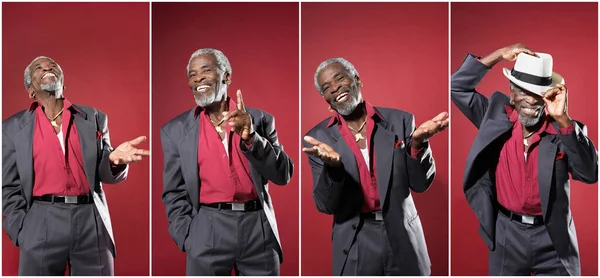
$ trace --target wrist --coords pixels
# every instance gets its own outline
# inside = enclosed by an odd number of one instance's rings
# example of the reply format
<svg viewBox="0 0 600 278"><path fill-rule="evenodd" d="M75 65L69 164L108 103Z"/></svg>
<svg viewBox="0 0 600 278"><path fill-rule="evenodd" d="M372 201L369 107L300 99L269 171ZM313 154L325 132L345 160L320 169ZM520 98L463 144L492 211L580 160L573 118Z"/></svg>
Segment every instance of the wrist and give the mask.
<svg viewBox="0 0 600 278"><path fill-rule="evenodd" d="M559 125L560 128L565 128L569 127L572 123L572 122L571 118L567 115L563 115L561 116L560 116L555 119Z"/></svg>

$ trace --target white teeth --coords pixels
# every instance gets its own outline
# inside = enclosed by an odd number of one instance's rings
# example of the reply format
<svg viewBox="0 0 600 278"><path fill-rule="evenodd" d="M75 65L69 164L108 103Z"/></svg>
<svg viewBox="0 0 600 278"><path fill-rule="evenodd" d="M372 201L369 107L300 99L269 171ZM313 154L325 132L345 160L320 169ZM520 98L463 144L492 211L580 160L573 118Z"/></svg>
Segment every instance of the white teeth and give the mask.
<svg viewBox="0 0 600 278"><path fill-rule="evenodd" d="M343 93L337 96L339 97L336 97L336 101L339 102L345 100L346 100L346 99L348 95L348 93Z"/></svg>
<svg viewBox="0 0 600 278"><path fill-rule="evenodd" d="M55 77L57 77L52 73L47 73L43 75L42 78L42 79L47 77L47 76L51 75Z"/></svg>
<svg viewBox="0 0 600 278"><path fill-rule="evenodd" d="M206 85L200 85L202 86L198 86L196 89L196 91L202 91L208 88L210 88L210 86Z"/></svg>

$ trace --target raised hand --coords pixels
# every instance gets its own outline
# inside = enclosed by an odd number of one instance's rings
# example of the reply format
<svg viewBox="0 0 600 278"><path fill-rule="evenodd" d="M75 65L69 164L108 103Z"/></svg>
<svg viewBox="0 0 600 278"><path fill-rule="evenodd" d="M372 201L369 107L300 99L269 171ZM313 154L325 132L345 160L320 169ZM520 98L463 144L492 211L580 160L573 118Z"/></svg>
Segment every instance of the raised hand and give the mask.
<svg viewBox="0 0 600 278"><path fill-rule="evenodd" d="M341 158L339 154L332 148L328 145L319 141L311 136L305 136L304 140L313 146L309 148L303 147L302 150L306 154L314 156L322 160L326 164L332 166L337 167L341 166Z"/></svg>
<svg viewBox="0 0 600 278"><path fill-rule="evenodd" d="M449 123L449 114L446 112L442 112L432 119L427 121L422 124L413 132L412 137L412 143L414 148L419 149L423 143L437 133L444 130L448 127Z"/></svg>
<svg viewBox="0 0 600 278"><path fill-rule="evenodd" d="M138 162L142 160L143 156L150 156L150 150L139 149L135 147L140 144L146 140L146 136L141 136L131 140L125 142L121 144L115 149L110 153L109 158L110 162L114 165L128 164L132 162Z"/></svg>
<svg viewBox="0 0 600 278"><path fill-rule="evenodd" d="M252 120L249 113L246 112L245 107L242 96L241 90L237 90L237 109L222 113L225 115L224 121L228 122L230 126L232 131L236 132L244 141L249 141L252 137L253 128L252 125Z"/></svg>
<svg viewBox="0 0 600 278"><path fill-rule="evenodd" d="M558 122L559 126L563 128L570 126L571 120L568 114L568 90L564 85L560 84L555 84L557 86L542 93L543 99L546 105L546 108L548 115Z"/></svg>

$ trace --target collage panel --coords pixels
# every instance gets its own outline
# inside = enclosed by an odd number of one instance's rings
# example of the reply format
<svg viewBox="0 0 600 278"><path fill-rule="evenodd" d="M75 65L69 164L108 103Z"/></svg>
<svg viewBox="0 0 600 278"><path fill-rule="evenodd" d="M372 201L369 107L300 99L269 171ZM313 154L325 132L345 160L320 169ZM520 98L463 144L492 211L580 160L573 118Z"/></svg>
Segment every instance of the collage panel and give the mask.
<svg viewBox="0 0 600 278"><path fill-rule="evenodd" d="M302 3L301 34L302 55L301 68L301 131L303 138L302 171L302 232L302 275L448 275L448 131L444 130L448 123L448 3Z"/></svg>
<svg viewBox="0 0 600 278"><path fill-rule="evenodd" d="M298 58L299 54L298 3L152 3L152 114L153 141L152 248L153 275L290 275L298 275L298 182L297 178L298 144Z"/></svg>
<svg viewBox="0 0 600 278"><path fill-rule="evenodd" d="M598 3L472 3L451 3L451 76L452 124L451 149L452 164L451 183L451 275L598 275L598 191L597 187L598 83Z"/></svg>
<svg viewBox="0 0 600 278"><path fill-rule="evenodd" d="M27 275L149 275L149 158L149 118L149 3L2 3L2 131L2 203L3 207L2 276Z"/></svg>

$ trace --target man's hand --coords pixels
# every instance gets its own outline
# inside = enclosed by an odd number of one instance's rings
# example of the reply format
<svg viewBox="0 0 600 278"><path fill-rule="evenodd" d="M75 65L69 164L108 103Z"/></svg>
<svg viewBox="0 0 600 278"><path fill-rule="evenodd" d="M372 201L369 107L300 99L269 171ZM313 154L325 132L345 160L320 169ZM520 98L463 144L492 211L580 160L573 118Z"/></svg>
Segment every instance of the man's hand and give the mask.
<svg viewBox="0 0 600 278"><path fill-rule="evenodd" d="M507 46L499 49L485 57L480 60L482 63L489 67L491 67L502 60L511 61L515 61L517 57L520 53L525 53L533 56L538 57L535 53L526 46L520 43L518 43L513 45Z"/></svg>
<svg viewBox="0 0 600 278"><path fill-rule="evenodd" d="M571 124L571 120L569 116L568 117L567 89L564 85L560 84L555 84L557 86L542 93L542 96L545 103L548 115L554 119L558 123L561 128L568 128Z"/></svg>
<svg viewBox="0 0 600 278"><path fill-rule="evenodd" d="M237 109L227 112L222 112L225 116L224 121L228 122L230 126L232 131L236 132L246 143L252 143L248 141L252 139L253 128L252 125L252 120L249 113L246 112L241 92L241 90L237 90Z"/></svg>
<svg viewBox="0 0 600 278"><path fill-rule="evenodd" d="M121 144L115 149L110 153L109 158L111 164L116 165L128 164L132 162L137 162L141 161L143 156L149 156L150 154L149 150L139 149L135 147L140 144L146 140L146 136L141 136L129 141L125 142Z"/></svg>
<svg viewBox="0 0 600 278"><path fill-rule="evenodd" d="M449 123L449 116L447 112L442 112L432 119L425 122L418 127L412 134L412 148L416 149L420 149L425 141L430 138L437 133L444 130L448 127Z"/></svg>
<svg viewBox="0 0 600 278"><path fill-rule="evenodd" d="M322 160L326 164L330 166L337 167L341 166L341 158L339 154L332 148L328 145L319 141L314 138L309 136L305 136L304 139L309 144L313 145L312 147L308 148L303 147L302 150L306 154L314 156Z"/></svg>

